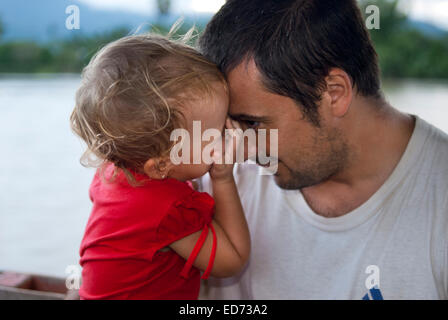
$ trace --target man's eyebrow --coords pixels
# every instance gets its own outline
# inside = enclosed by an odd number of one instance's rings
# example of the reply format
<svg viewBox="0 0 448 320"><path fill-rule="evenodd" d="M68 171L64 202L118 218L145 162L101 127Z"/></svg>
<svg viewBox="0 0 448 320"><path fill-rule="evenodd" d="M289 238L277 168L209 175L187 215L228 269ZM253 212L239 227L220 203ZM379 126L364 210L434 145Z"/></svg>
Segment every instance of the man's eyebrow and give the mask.
<svg viewBox="0 0 448 320"><path fill-rule="evenodd" d="M241 121L257 121L262 122L267 120L267 117L262 116L258 116L250 115L242 113L238 113L240 114L229 114L229 116L232 120Z"/></svg>

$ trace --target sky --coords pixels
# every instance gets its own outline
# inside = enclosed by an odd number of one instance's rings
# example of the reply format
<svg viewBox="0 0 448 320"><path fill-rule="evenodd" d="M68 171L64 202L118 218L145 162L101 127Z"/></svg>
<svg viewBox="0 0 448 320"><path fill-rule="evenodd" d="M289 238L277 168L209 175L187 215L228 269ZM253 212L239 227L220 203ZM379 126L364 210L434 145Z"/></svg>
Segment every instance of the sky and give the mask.
<svg viewBox="0 0 448 320"><path fill-rule="evenodd" d="M448 0L405 0L411 2L409 14L412 18L423 21L430 22L446 29L448 29Z"/></svg>
<svg viewBox="0 0 448 320"><path fill-rule="evenodd" d="M432 23L440 27L448 29L448 0L401 0L404 8L411 18ZM109 10L124 10L133 12L149 14L156 11L156 0L77 0L92 7ZM225 0L172 0L172 12L178 14L196 12L204 12L215 13L224 4Z"/></svg>

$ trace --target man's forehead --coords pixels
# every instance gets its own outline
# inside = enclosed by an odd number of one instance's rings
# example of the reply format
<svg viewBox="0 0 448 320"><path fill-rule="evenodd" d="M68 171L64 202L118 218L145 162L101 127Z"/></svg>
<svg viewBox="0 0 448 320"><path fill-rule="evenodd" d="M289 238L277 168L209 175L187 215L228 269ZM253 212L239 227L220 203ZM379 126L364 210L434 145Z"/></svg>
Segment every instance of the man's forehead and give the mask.
<svg viewBox="0 0 448 320"><path fill-rule="evenodd" d="M261 75L255 62L253 58L246 58L235 67L227 73L227 78L230 84L236 80L250 80L255 83L261 83Z"/></svg>
<svg viewBox="0 0 448 320"><path fill-rule="evenodd" d="M272 116L275 104L275 96L265 88L261 81L261 76L256 66L255 62L251 59L240 64L228 73L227 77L229 85L230 95L229 115L235 119L241 118L248 119L253 119L254 122L259 120L256 118L264 119Z"/></svg>
<svg viewBox="0 0 448 320"><path fill-rule="evenodd" d="M261 83L260 78L260 74L253 59L249 60L246 60L242 62L228 73L227 77L229 85L230 95L230 101L229 114L235 114L243 110L244 112L253 114L256 110L251 110L258 106L257 108L261 107L260 103L264 98L264 96L268 93Z"/></svg>
<svg viewBox="0 0 448 320"><path fill-rule="evenodd" d="M229 116L235 119L244 119L254 121L265 121L280 117L284 113L294 112L298 110L296 103L291 98L271 92L264 85L261 81L261 76L254 62L249 62L246 64L240 64L228 74L228 78L230 93Z"/></svg>

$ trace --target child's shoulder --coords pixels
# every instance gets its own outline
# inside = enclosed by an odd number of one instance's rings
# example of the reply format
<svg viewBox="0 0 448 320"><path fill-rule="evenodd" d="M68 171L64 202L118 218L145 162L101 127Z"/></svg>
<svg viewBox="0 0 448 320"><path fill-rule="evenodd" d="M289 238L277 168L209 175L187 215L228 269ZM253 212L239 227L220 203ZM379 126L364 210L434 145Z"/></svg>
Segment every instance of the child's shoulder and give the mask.
<svg viewBox="0 0 448 320"><path fill-rule="evenodd" d="M142 187L136 187L136 191L141 193L145 196L150 195L150 197L166 201L170 203L178 202L187 197L192 196L196 191L186 182L184 182L171 178L160 180L147 180Z"/></svg>
<svg viewBox="0 0 448 320"><path fill-rule="evenodd" d="M126 232L128 239L145 239L145 252L149 252L151 257L154 252L187 235L200 230L211 221L214 211L214 199L208 194L194 190L189 183L170 178L159 180L148 179L145 183L139 186L132 186L123 180L112 183L101 181L101 177L97 173L92 184L91 195L94 205L87 230L93 230L93 226L101 224L101 228L95 230L101 234L102 241L110 236L114 237L118 233ZM152 246L152 251L146 246L149 242Z"/></svg>
<svg viewBox="0 0 448 320"><path fill-rule="evenodd" d="M111 173L112 167L108 166L102 173L99 169L95 175L90 188L90 196L93 201L120 203L128 207L149 207L163 211L167 210L171 207L184 203L197 202L209 202L209 198L207 194L200 193L194 190L191 183L177 180L172 178L168 178L160 180L152 179L139 175L135 175L137 184L133 185L129 182L123 172L118 172L115 177L111 180Z"/></svg>

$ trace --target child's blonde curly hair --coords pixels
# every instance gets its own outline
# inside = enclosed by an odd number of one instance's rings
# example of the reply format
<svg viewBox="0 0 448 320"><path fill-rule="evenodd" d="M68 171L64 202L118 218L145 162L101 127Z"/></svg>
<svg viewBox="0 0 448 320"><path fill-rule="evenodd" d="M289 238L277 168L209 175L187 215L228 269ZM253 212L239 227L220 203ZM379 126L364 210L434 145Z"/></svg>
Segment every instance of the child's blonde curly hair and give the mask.
<svg viewBox="0 0 448 320"><path fill-rule="evenodd" d="M81 158L81 163L85 166L97 166L110 162L125 173L130 183L134 184L135 180L130 171L142 173L145 162L149 159L168 155L175 142L170 141L171 132L176 128L185 127L184 118L181 112L181 107L204 95L213 93L213 84L220 82L226 87L225 78L215 65L207 60L193 48L180 41L174 41L162 36L149 34L128 36L108 44L95 55L82 73L82 83L76 94L76 104L70 118L72 130L87 143L87 150Z"/></svg>

